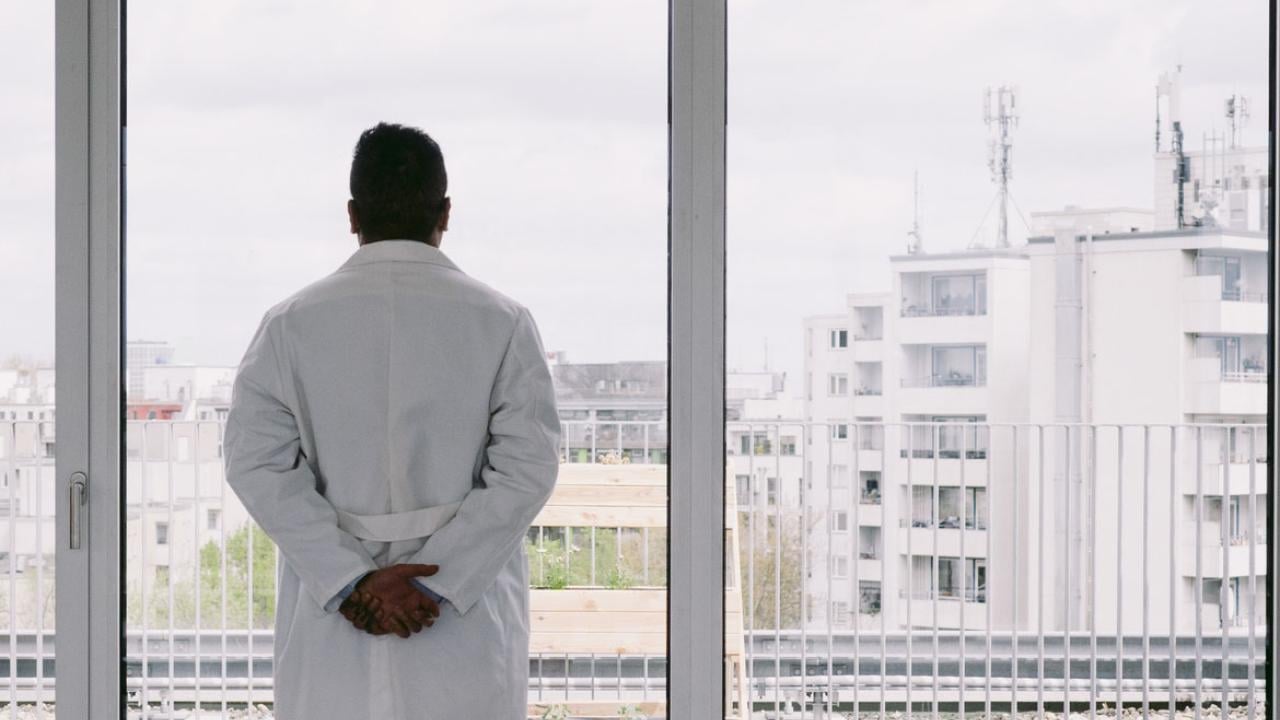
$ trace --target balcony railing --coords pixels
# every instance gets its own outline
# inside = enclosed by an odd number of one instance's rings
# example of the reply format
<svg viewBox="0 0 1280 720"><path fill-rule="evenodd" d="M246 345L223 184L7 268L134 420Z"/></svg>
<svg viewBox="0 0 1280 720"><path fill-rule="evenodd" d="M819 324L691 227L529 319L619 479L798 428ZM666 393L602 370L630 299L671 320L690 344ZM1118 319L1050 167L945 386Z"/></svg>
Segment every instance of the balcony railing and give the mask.
<svg viewBox="0 0 1280 720"><path fill-rule="evenodd" d="M1187 489L1212 474L1216 463L1246 459L1254 481L1240 510L1245 531L1231 533L1227 542L1259 559L1267 556L1265 425L1015 425L976 423L847 423L847 436L833 440L828 422L731 423L727 432L803 432L814 444L799 443L798 476L812 481L813 490L793 494L781 484L774 505L751 504L729 515L730 598L741 598L740 612L726 599L726 630L741 646L754 711L779 717L784 704L813 716L828 704L850 710L854 692L864 709L936 702L1040 703L1058 713L1065 705L1237 704L1263 701L1267 640L1265 574L1250 575L1233 584L1211 575L1183 576L1192 548L1214 542L1222 533L1220 516L1208 519L1208 494ZM141 421L127 424L132 451L127 464L130 563L127 576L126 670L130 712L160 719L173 705L209 709L271 703L271 659L276 553L222 482L220 422ZM0 490L8 531L0 531L0 567L9 567L8 684L0 688L15 703L51 698L55 679L50 592L54 541L51 464L19 423L0 423L0 465L14 481ZM888 437L893 451L917 434L955 437L958 454L972 453L976 430L984 436L986 464L877 462L881 494L908 502L917 487L984 487L990 506L1011 509L988 516L965 503L923 530L940 534L958 511L957 527L987 528L981 538L958 532L945 552L922 546L921 533L834 533L829 523L813 522L833 509L847 511L851 530L867 512L862 491L848 492L848 479L862 476L858 449L864 437ZM541 588L663 591L666 538L634 528L586 528L547 526L529 540L531 581ZM583 653L546 649L530 653L530 712L556 705L663 703L667 668L661 653ZM933 594L912 572L889 572L906 558L955 557L960 569L979 556L985 564L983 583L965 572ZM827 572L836 553L850 557L849 578L834 579ZM1069 581L1038 573L1038 568L1073 568ZM812 612L838 601L860 612ZM842 453L843 473L827 472L833 453ZM153 533L156 521L168 523L163 546ZM773 463L776 455L743 459L748 464ZM907 597L940 604L930 613ZM880 565L873 578L862 578L867 562ZM1221 606L1233 607L1225 620L1211 621ZM565 570L563 579L548 577L552 565ZM879 590L872 602L864 588L872 581ZM1184 580L1206 591L1182 592Z"/></svg>
<svg viewBox="0 0 1280 720"><path fill-rule="evenodd" d="M562 420L561 425L561 461L569 463L599 463L610 464L629 463L662 464L666 463L667 443L667 423L661 421Z"/></svg>
<svg viewBox="0 0 1280 720"><path fill-rule="evenodd" d="M987 530L987 521L981 517L976 519L969 513L963 520L956 516L945 517L940 520L926 517L916 517L909 520L905 518L899 518L899 528L905 528L909 527L919 529L960 529L962 525L966 530Z"/></svg>
<svg viewBox="0 0 1280 720"><path fill-rule="evenodd" d="M902 317L941 317L964 316L977 316L986 314L985 308L979 308L976 304L966 303L950 306L919 306L904 303L901 313Z"/></svg>
<svg viewBox="0 0 1280 720"><path fill-rule="evenodd" d="M1206 622L1202 611L1214 606L1198 593L1180 592L1186 579L1204 586L1213 576L1183 577L1192 537L1222 531L1205 520L1208 495L1188 491L1188 478L1207 478L1222 462L1243 459L1253 465L1251 476L1265 478L1265 425L1043 425L971 423L850 423L846 437L832 440L826 423L812 423L808 434L815 439L812 491L784 498L782 506L746 508L740 515L742 586L751 686L758 711L777 712L800 705L821 718L828 705L850 711L855 693L863 713L965 698L972 708L1028 703L1060 713L1064 707L1174 703L1178 706L1261 702L1264 684L1266 575L1252 575L1240 587L1240 619ZM894 455L917 457L911 441L946 436L954 457L986 458L982 465L897 462L876 466L885 498L899 497L918 531L882 534L874 543L857 532L833 538L804 518L821 517L832 488L821 467L832 454L859 471L857 446L869 432L892 438ZM911 515L913 488L977 487L984 487L988 503L1010 509L994 516L963 503L954 510ZM951 584L923 584L912 572L888 572L905 558L954 558L960 567L981 558L985 577L964 576ZM856 590L869 573L883 585L885 604L872 615ZM852 553L851 578L828 579L820 570L830 566L824 552ZM1266 534L1238 534L1229 542L1242 543L1260 558L1266 557ZM1266 516L1266 483L1257 480L1249 513ZM855 527L862 498L856 493L846 509ZM979 537L943 533L960 527L986 531ZM1075 568L1068 582L1057 578L1063 567ZM1159 599L1167 609L1143 616ZM783 602L797 595L817 602Z"/></svg>
<svg viewBox="0 0 1280 720"><path fill-rule="evenodd" d="M966 602L977 603L985 603L987 595L985 588L963 587L958 586L942 587L935 589L914 590L910 595L911 599L918 600L958 600L963 596ZM899 597L905 600L908 596L906 590L899 590Z"/></svg>
<svg viewBox="0 0 1280 720"><path fill-rule="evenodd" d="M901 378L901 387L908 388L953 387L983 387L986 383L986 377L976 376L972 372L956 371L951 371L920 377Z"/></svg>
<svg viewBox="0 0 1280 720"><path fill-rule="evenodd" d="M1224 371L1221 376L1224 383L1263 383L1267 382L1267 373L1263 370L1259 369L1257 370L1229 371Z"/></svg>
<svg viewBox="0 0 1280 720"><path fill-rule="evenodd" d="M1269 300L1269 293L1263 292L1226 289L1224 288L1221 295L1221 299L1225 301L1256 303L1267 303Z"/></svg>

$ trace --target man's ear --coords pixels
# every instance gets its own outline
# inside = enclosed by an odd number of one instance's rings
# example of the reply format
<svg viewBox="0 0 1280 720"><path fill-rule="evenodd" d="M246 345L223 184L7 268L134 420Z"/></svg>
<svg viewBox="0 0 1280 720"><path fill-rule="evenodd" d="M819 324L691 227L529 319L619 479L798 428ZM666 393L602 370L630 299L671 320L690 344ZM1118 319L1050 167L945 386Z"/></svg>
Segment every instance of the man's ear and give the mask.
<svg viewBox="0 0 1280 720"><path fill-rule="evenodd" d="M353 199L349 199L347 202L347 212L349 220L350 233L359 235L360 231L359 222L357 217L355 204Z"/></svg>
<svg viewBox="0 0 1280 720"><path fill-rule="evenodd" d="M437 228L441 233L448 231L451 208L451 200L449 197L445 197L442 204L442 211L437 224Z"/></svg>

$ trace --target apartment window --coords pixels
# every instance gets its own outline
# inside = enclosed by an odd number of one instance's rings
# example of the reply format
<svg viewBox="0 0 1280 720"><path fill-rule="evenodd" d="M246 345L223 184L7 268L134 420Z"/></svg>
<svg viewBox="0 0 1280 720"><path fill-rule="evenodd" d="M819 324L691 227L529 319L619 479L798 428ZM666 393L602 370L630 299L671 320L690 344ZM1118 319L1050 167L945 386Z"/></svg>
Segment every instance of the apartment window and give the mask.
<svg viewBox="0 0 1280 720"><path fill-rule="evenodd" d="M949 346L933 347L931 355L932 364L931 385L936 386L985 386L986 374L986 346L977 346Z"/></svg>
<svg viewBox="0 0 1280 720"><path fill-rule="evenodd" d="M919 528L932 528L934 520L934 487L916 485L911 488L912 492L910 511L910 522L912 527Z"/></svg>
<svg viewBox="0 0 1280 720"><path fill-rule="evenodd" d="M968 601L986 603L986 559L970 558L966 560L966 585L965 594Z"/></svg>
<svg viewBox="0 0 1280 720"><path fill-rule="evenodd" d="M842 440L848 438L848 425L844 424L835 424L831 426L831 435L832 439L838 439Z"/></svg>
<svg viewBox="0 0 1280 720"><path fill-rule="evenodd" d="M833 349L846 349L848 346L848 329L832 329L830 332L830 347Z"/></svg>
<svg viewBox="0 0 1280 720"><path fill-rule="evenodd" d="M959 570L960 558L944 557L937 560L938 575L935 588L939 598L952 598L959 597L960 587Z"/></svg>
<svg viewBox="0 0 1280 720"><path fill-rule="evenodd" d="M1196 274L1200 276L1208 276L1215 275L1221 278L1222 300L1241 300L1243 296L1243 283L1242 260L1239 256L1216 255L1201 253L1197 255L1195 264Z"/></svg>
<svg viewBox="0 0 1280 720"><path fill-rule="evenodd" d="M966 488L966 508L965 527L971 529L986 530L988 521L987 494L986 488Z"/></svg>
<svg viewBox="0 0 1280 720"><path fill-rule="evenodd" d="M990 429L982 424L986 420L978 416L934 416L917 420L917 424L902 429L902 446L900 451L901 457L933 458L936 450L939 458L957 459L963 456L968 459L981 459L987 456L989 444Z"/></svg>
<svg viewBox="0 0 1280 720"><path fill-rule="evenodd" d="M845 601L841 601L837 600L832 602L832 608L833 620L836 624L845 625L850 622L849 602Z"/></svg>
<svg viewBox="0 0 1280 720"><path fill-rule="evenodd" d="M217 530L220 522L221 510L212 508L206 510L207 530Z"/></svg>
<svg viewBox="0 0 1280 720"><path fill-rule="evenodd" d="M832 574L834 578L842 579L849 577L849 559L847 555L837 554L832 556L833 561Z"/></svg>
<svg viewBox="0 0 1280 720"><path fill-rule="evenodd" d="M968 275L951 275L933 276L932 281L932 313L936 315L981 315L986 313L986 274L970 274Z"/></svg>
<svg viewBox="0 0 1280 720"><path fill-rule="evenodd" d="M874 581L861 581L859 584L859 612L863 614L874 615L879 614L881 607L881 586L880 582Z"/></svg>
<svg viewBox="0 0 1280 720"><path fill-rule="evenodd" d="M845 464L833 464L831 467L831 488L847 488L849 483L849 467Z"/></svg>
<svg viewBox="0 0 1280 720"><path fill-rule="evenodd" d="M844 373L833 373L828 376L828 396L841 397L848 395L848 375Z"/></svg>
<svg viewBox="0 0 1280 720"><path fill-rule="evenodd" d="M795 436L782 436L780 440L780 453L785 456L794 456L797 452L797 442Z"/></svg>
<svg viewBox="0 0 1280 720"><path fill-rule="evenodd" d="M736 474L735 481L737 497L737 504L740 506L747 506L751 504L750 485L750 475L744 474Z"/></svg>
<svg viewBox="0 0 1280 720"><path fill-rule="evenodd" d="M169 536L169 526L167 522L156 522L155 527L155 540L157 545L168 545Z"/></svg>
<svg viewBox="0 0 1280 720"><path fill-rule="evenodd" d="M777 491L778 484L776 478L770 476L767 480L767 504L771 506L778 504Z"/></svg>
<svg viewBox="0 0 1280 720"><path fill-rule="evenodd" d="M864 504L879 505L881 502L880 472L876 471L860 471L860 502Z"/></svg>
<svg viewBox="0 0 1280 720"><path fill-rule="evenodd" d="M848 531L849 525L848 520L849 520L847 511L839 510L834 510L832 513L832 529L836 532L844 532Z"/></svg>
<svg viewBox="0 0 1280 720"><path fill-rule="evenodd" d="M858 528L859 538L859 558L866 560L875 560L879 558L880 554L880 528L873 526L863 526Z"/></svg>

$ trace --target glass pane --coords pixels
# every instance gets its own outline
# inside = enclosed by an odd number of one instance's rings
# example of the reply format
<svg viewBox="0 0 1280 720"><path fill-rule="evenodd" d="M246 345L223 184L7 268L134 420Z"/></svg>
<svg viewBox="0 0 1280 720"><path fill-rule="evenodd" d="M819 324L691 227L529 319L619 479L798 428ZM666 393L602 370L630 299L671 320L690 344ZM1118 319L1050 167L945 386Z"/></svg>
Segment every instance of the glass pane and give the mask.
<svg viewBox="0 0 1280 720"><path fill-rule="evenodd" d="M8 3L0 8L0 86L5 97L0 115L0 215L6 226L0 237L0 281L9 299L0 333L0 575L0 634L5 638L0 653L0 701L8 718L38 711L54 701L55 480L54 275L54 12L53 3Z"/></svg>
<svg viewBox="0 0 1280 720"><path fill-rule="evenodd" d="M1268 4L1258 1L1212 6L1188 0L1149 4L985 4L730 0L728 10L727 243L727 364L729 388L770 387L732 406L726 434L797 434L795 455L728 454L729 499L741 581L727 593L727 623L744 634L725 654L731 712L743 717L885 717L897 712L982 716L989 712L1109 713L1228 705L1240 717L1263 711L1266 646L1268 273L1271 246L1267 121L1257 109L1269 106ZM846 376L851 393L831 393L831 378ZM836 349L825 338L847 329L850 342Z"/></svg>
<svg viewBox="0 0 1280 720"><path fill-rule="evenodd" d="M527 668L528 712L535 717L666 715L667 406L666 401L667 9L653 2L523 4L518 2L256 3L181 4L131 1L128 14L129 204L127 217L128 467L127 657L129 712L157 718L191 710L203 717L242 717L248 703L271 709L275 700L274 625L290 565L225 482L223 434L238 366L266 309L339 268L358 248L346 215L348 172L359 133L383 120L421 127L441 144L453 208L441 250L466 273L527 305L541 332L562 418L559 483L525 537L532 623ZM311 404L340 401L354 414L380 406L377 398L349 397L354 382L306 390ZM447 607L437 625L403 642L431 642L455 617ZM321 467L335 456L333 438L312 447ZM471 623L495 612L485 601L467 611ZM354 334L381 314L346 319ZM331 352L344 356L364 349L355 341Z"/></svg>

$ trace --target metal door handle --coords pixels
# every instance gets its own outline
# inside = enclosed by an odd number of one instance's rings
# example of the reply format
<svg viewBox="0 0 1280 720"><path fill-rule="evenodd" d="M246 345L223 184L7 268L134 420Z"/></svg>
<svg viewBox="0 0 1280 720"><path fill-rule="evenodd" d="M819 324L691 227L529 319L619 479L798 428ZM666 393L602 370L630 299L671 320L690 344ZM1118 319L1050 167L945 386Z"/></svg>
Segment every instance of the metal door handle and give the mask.
<svg viewBox="0 0 1280 720"><path fill-rule="evenodd" d="M87 474L81 471L76 471L70 476L69 495L69 533L70 537L69 544L71 550L78 550L81 546L81 511L85 501L85 492L87 484Z"/></svg>

